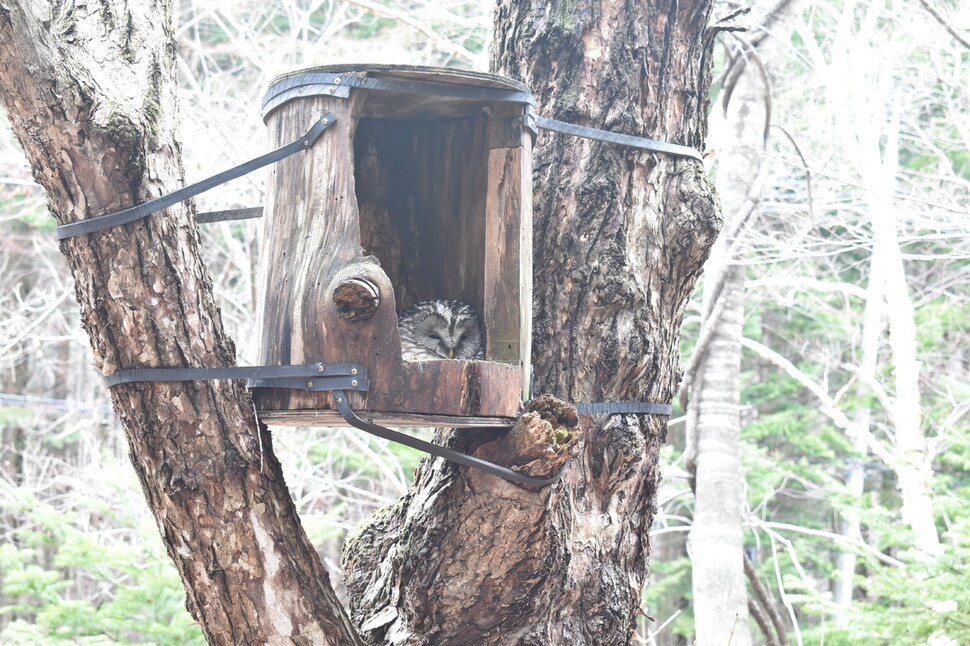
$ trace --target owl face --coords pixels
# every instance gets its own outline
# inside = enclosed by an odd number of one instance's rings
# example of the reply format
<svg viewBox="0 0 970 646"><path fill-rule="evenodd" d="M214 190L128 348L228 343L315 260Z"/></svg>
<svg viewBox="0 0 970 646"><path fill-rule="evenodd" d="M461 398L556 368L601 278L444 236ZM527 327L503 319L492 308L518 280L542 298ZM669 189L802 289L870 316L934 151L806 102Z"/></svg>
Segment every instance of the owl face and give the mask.
<svg viewBox="0 0 970 646"><path fill-rule="evenodd" d="M473 307L463 302L450 300L431 300L417 303L399 316L399 327L402 345L402 357L407 361L426 360L455 359L483 359L483 340L477 312Z"/></svg>

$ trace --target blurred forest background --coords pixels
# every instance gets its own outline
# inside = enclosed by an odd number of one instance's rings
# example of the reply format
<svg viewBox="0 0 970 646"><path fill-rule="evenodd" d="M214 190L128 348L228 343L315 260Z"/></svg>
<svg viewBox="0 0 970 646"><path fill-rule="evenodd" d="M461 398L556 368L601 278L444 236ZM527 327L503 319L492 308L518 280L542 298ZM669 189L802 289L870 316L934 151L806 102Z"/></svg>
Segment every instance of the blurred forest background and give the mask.
<svg viewBox="0 0 970 646"><path fill-rule="evenodd" d="M718 346L710 344L718 311L734 306L739 315L739 399L742 511L749 596L775 628L766 636L754 628L755 642L775 644L970 644L970 197L970 7L953 0L792 0L749 8L723 2L714 12L720 22L706 164L714 181L730 183L741 141L751 166L722 192L726 227L709 276L731 275L739 295L735 305L719 303L724 280L705 283L683 328L683 362L692 387L677 404L663 456L664 484L652 536L651 575L638 644L692 644L694 587L686 545L696 512L687 463L689 402L703 395L699 374ZM54 222L0 110L0 612L0 644L202 644L201 633L183 607L183 592L129 464L125 442L80 326L71 281L53 236ZM439 65L487 71L492 4L454 0L217 0L176 2L181 87L180 110L186 181L199 180L267 150L258 108L272 77L304 66L349 62ZM350 430L279 428L273 439L306 530L335 576L343 539L362 518L404 494L420 454ZM251 221L205 226L203 236L225 323L237 343L240 365L257 363L255 282L261 224ZM200 197L198 211L259 206L265 174L255 173Z"/></svg>

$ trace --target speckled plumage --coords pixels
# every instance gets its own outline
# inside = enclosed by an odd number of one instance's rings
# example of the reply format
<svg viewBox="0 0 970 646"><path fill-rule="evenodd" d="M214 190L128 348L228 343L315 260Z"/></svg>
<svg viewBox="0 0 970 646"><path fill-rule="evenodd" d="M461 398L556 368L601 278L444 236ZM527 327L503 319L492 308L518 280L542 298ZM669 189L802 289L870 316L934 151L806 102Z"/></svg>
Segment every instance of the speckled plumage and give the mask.
<svg viewBox="0 0 970 646"><path fill-rule="evenodd" d="M470 305L460 301L437 299L417 303L409 308L399 316L399 325L402 347L402 358L407 361L451 359L484 359L483 337L477 311Z"/></svg>

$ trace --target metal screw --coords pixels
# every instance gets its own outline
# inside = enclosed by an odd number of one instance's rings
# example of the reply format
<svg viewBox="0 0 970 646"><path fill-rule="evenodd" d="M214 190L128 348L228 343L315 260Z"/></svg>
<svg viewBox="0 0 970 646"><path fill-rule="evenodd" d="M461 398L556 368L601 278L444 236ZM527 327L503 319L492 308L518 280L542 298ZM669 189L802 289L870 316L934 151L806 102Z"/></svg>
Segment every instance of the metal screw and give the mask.
<svg viewBox="0 0 970 646"><path fill-rule="evenodd" d="M351 370L351 374L353 375L357 375L358 373L358 369L356 368L352 368Z"/></svg>
<svg viewBox="0 0 970 646"><path fill-rule="evenodd" d="M358 381L356 380L352 380L351 383L351 385L355 387L358 386Z"/></svg>
<svg viewBox="0 0 970 646"><path fill-rule="evenodd" d="M310 388L312 388L314 384L313 385L313 381L308 381L307 383L307 387Z"/></svg>
<svg viewBox="0 0 970 646"><path fill-rule="evenodd" d="M335 77L332 82L334 84L335 84L339 85L342 81L340 77Z"/></svg>
<svg viewBox="0 0 970 646"><path fill-rule="evenodd" d="M340 397L336 397L336 402L338 403L342 403L343 401L344 400Z"/></svg>
<svg viewBox="0 0 970 646"><path fill-rule="evenodd" d="M329 120L325 118L321 120L323 125L327 125L329 122Z"/></svg>
<svg viewBox="0 0 970 646"><path fill-rule="evenodd" d="M326 89L329 94L334 94L335 92L335 88L333 87L330 87Z"/></svg>
<svg viewBox="0 0 970 646"><path fill-rule="evenodd" d="M307 148L308 148L310 144L309 141L304 141L303 144L304 147Z"/></svg>
<svg viewBox="0 0 970 646"><path fill-rule="evenodd" d="M318 372L322 373L325 371L325 367L323 365L319 365L317 371L318 369Z"/></svg>

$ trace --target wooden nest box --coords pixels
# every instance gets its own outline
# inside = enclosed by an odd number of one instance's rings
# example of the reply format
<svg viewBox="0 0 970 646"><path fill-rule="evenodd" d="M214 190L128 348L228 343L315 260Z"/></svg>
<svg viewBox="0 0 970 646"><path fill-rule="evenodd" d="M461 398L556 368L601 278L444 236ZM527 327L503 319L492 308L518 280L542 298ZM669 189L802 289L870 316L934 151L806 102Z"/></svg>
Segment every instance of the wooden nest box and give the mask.
<svg viewBox="0 0 970 646"><path fill-rule="evenodd" d="M337 120L308 150L277 163L268 184L261 272L262 305L261 344L264 365L292 365L318 362L363 364L370 382L368 392L348 392L350 405L362 416L387 426L506 426L517 416L530 376L531 272L531 189L533 132L527 127L531 98L526 87L499 76L445 69L374 65L318 67L277 78L266 94L264 115L273 148L298 139L322 116L331 112ZM472 304L481 315L485 344L483 361L441 360L403 362L397 315L411 305L429 299L453 299ZM257 408L267 424L328 425L341 422L330 393L264 387L256 391Z"/></svg>

